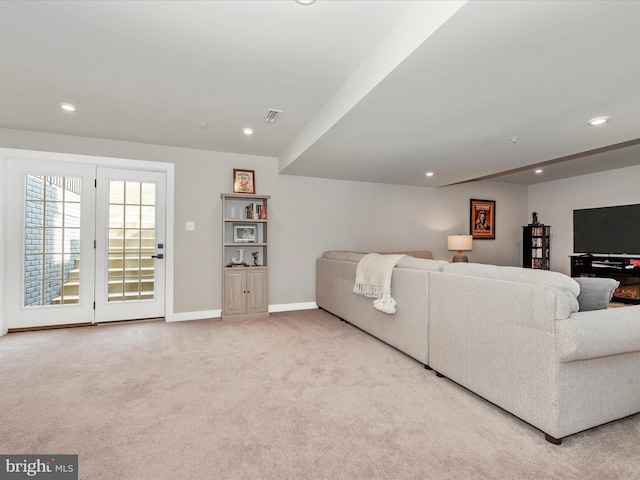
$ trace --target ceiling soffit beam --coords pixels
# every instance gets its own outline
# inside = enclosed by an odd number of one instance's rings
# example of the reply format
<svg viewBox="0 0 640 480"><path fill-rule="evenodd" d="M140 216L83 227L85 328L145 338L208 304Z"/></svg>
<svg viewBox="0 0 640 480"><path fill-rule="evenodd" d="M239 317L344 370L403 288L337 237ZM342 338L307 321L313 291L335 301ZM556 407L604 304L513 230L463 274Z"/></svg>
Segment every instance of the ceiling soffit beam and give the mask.
<svg viewBox="0 0 640 480"><path fill-rule="evenodd" d="M317 141L334 125L355 106L419 46L423 43L463 6L468 0L445 1L418 1L407 13L338 90L312 120L303 129L279 157L278 168L280 173L286 173L285 169Z"/></svg>

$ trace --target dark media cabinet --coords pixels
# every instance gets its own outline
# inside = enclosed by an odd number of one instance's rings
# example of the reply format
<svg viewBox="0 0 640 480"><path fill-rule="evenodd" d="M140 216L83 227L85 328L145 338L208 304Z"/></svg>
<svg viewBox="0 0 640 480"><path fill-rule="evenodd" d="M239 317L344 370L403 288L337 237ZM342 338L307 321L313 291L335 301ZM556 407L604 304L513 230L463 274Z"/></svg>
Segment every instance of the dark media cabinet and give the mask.
<svg viewBox="0 0 640 480"><path fill-rule="evenodd" d="M528 268L549 270L550 266L550 226L541 224L531 224L523 227L523 267Z"/></svg>
<svg viewBox="0 0 640 480"><path fill-rule="evenodd" d="M615 291L613 295L613 300L626 303L640 304L640 257L624 257L583 255L581 256L571 256L571 277L602 277L613 278L619 281L620 285Z"/></svg>

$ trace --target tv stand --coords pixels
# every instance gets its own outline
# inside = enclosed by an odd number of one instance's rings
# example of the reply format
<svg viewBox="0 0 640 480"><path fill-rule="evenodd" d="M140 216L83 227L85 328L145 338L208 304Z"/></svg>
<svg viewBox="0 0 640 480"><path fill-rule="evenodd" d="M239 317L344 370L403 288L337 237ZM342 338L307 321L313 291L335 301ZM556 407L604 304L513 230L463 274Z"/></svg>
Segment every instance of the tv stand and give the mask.
<svg viewBox="0 0 640 480"><path fill-rule="evenodd" d="M613 300L620 302L636 304L640 304L640 257L595 256L593 255L582 255L578 256L571 256L571 277L600 277L613 278L620 282L620 286L614 291Z"/></svg>

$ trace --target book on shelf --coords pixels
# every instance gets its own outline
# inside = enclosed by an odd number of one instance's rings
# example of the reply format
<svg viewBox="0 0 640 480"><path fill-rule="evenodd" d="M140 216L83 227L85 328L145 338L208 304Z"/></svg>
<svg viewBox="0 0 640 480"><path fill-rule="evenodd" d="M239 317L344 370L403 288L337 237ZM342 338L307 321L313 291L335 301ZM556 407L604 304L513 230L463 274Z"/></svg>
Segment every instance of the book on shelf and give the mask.
<svg viewBox="0 0 640 480"><path fill-rule="evenodd" d="M252 202L252 203L246 206L245 211L245 217L248 219L267 219L267 212L266 205Z"/></svg>

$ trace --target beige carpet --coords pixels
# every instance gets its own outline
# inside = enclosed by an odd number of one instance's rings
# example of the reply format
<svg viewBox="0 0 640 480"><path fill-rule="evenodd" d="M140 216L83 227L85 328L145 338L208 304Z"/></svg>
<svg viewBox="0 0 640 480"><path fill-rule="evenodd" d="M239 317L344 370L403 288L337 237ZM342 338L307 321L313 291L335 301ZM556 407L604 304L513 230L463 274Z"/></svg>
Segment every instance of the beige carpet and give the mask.
<svg viewBox="0 0 640 480"><path fill-rule="evenodd" d="M276 314L262 321L224 323L217 319L169 324L159 321L10 334L0 339L0 453L79 454L80 479L515 479L640 479L640 414L569 437L558 447L545 442L544 434L446 379L439 378L418 363L372 337L320 310Z"/></svg>

